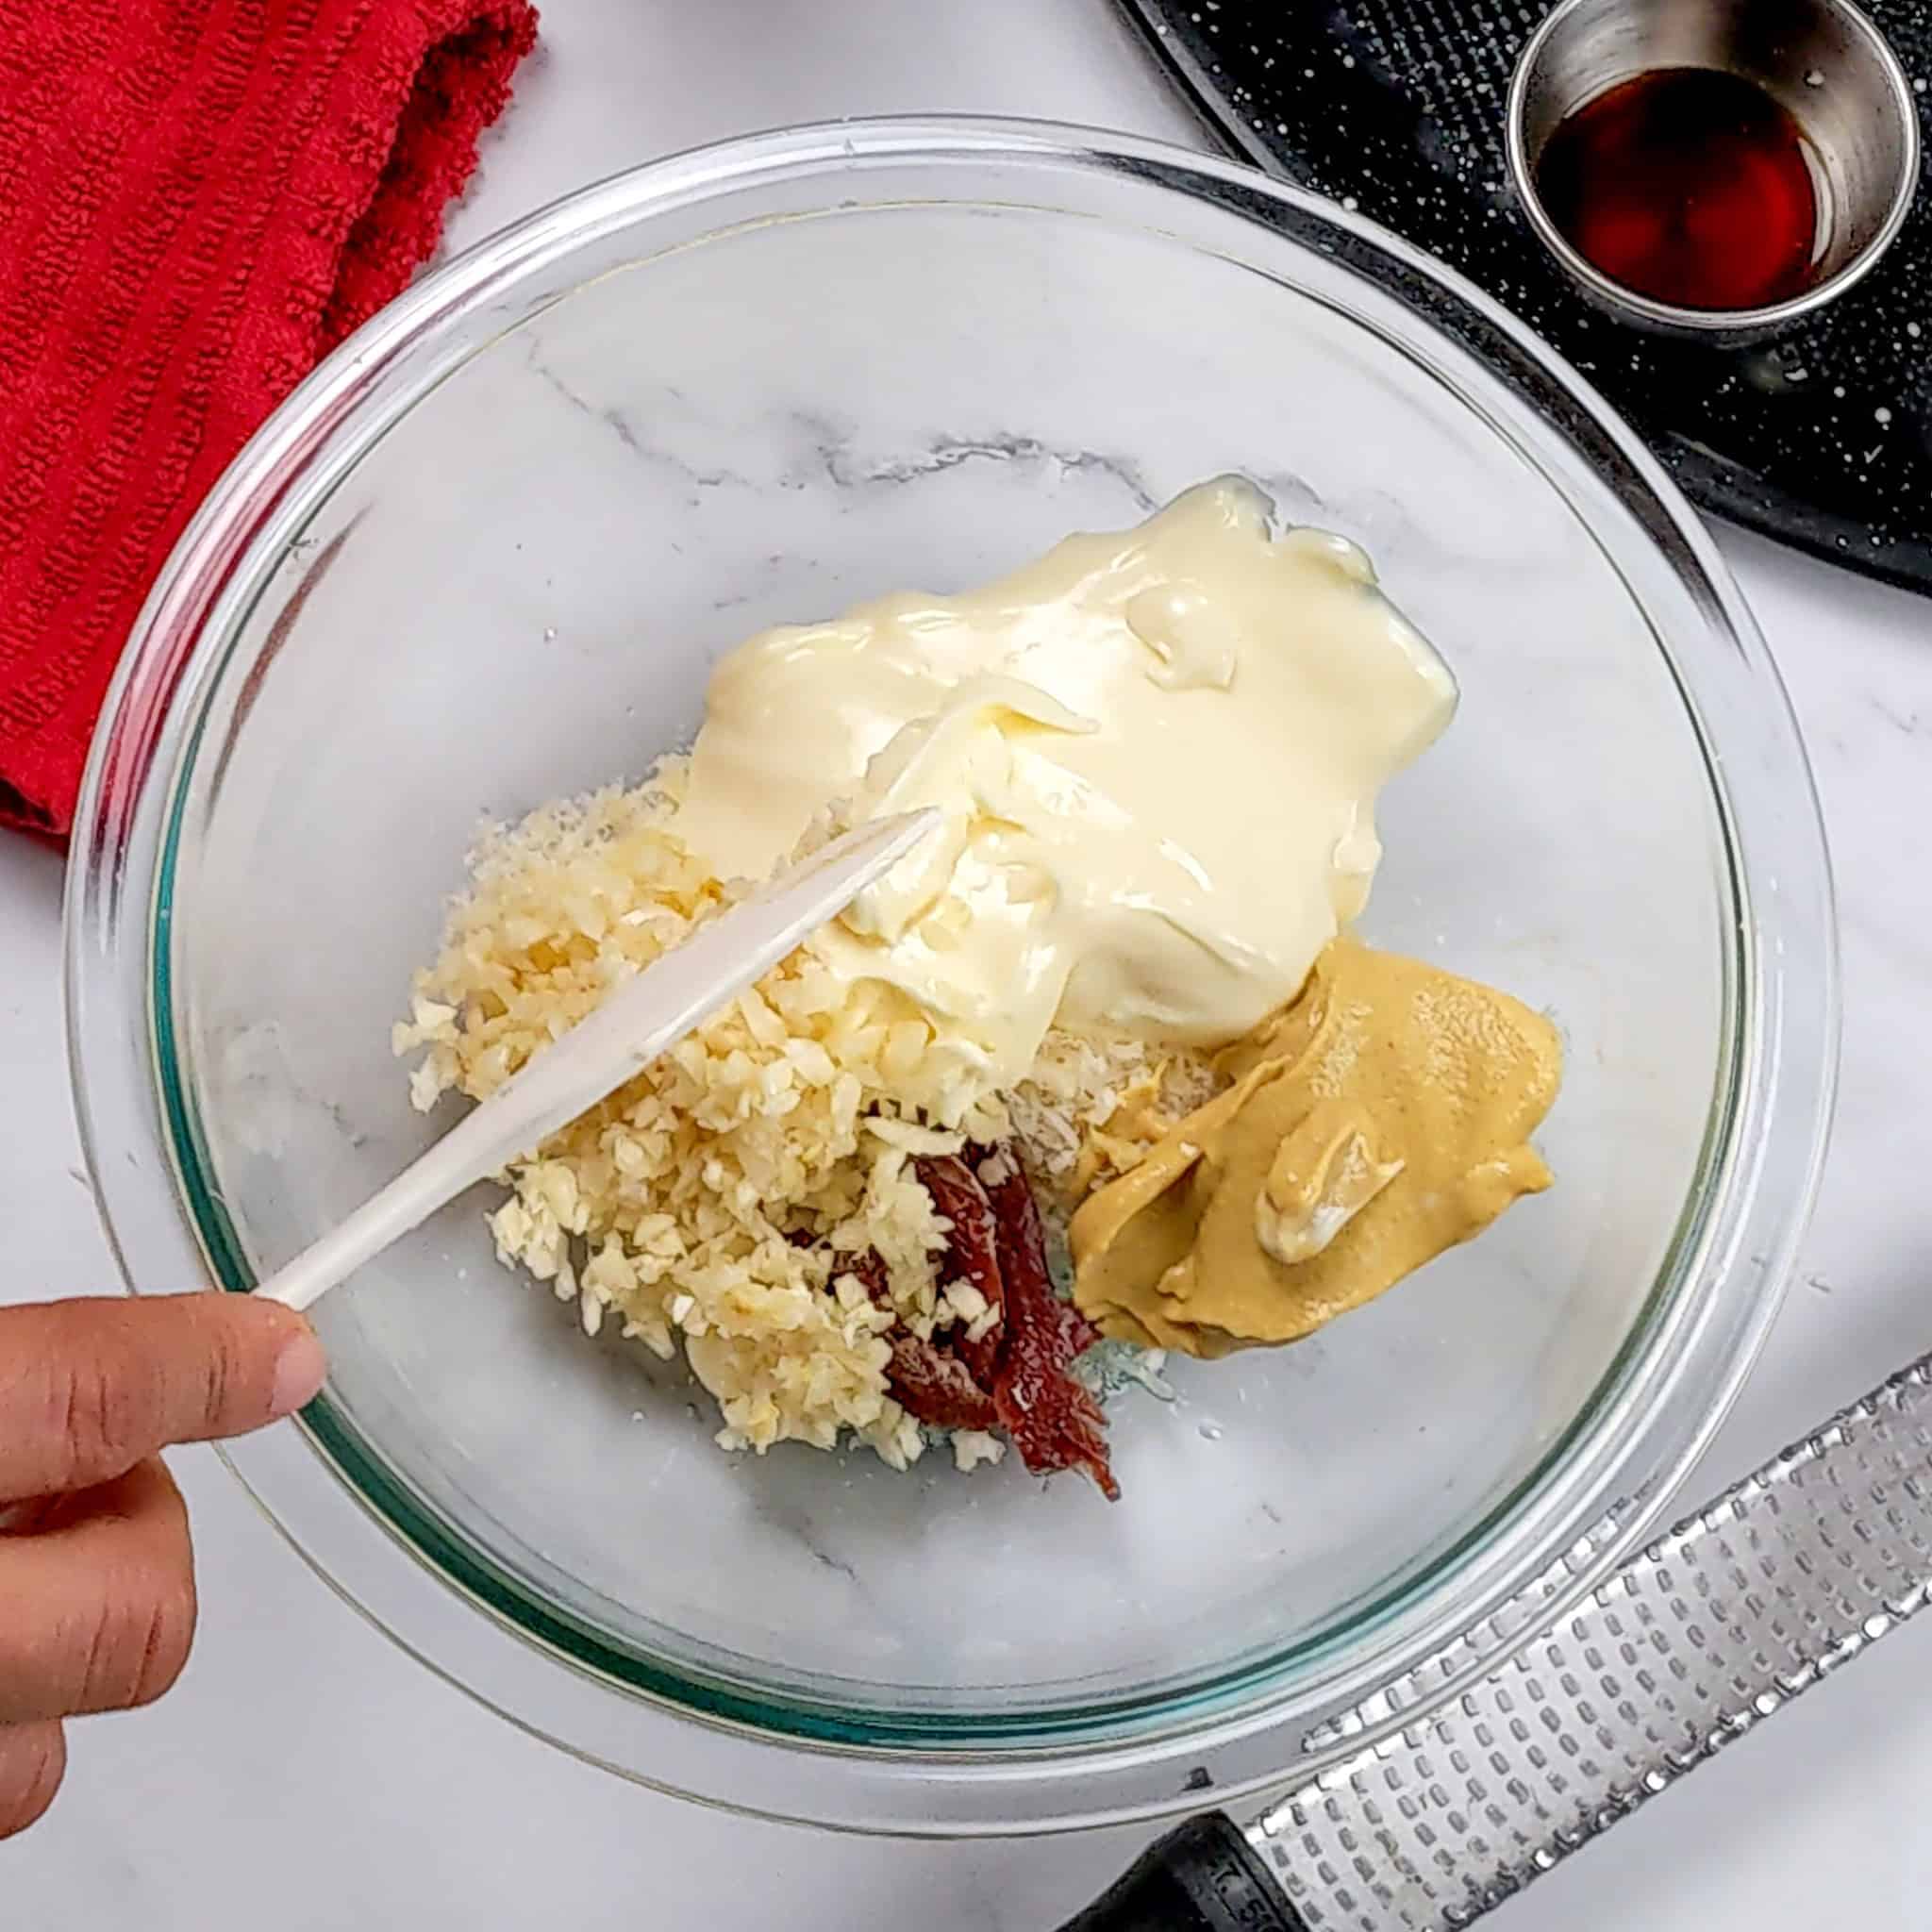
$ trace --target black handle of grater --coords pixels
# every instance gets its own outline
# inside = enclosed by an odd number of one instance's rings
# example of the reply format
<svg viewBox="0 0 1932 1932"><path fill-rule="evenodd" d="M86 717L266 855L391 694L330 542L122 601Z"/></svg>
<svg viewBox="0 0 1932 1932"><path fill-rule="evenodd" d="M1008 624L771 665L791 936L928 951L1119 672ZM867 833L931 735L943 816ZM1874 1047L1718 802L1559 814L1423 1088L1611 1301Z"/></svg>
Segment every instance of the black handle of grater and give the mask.
<svg viewBox="0 0 1932 1932"><path fill-rule="evenodd" d="M1224 1813L1214 1811L1193 1817L1158 1841L1108 1892L1060 1928L1060 1932L1307 1932L1307 1928L1240 1829Z"/></svg>

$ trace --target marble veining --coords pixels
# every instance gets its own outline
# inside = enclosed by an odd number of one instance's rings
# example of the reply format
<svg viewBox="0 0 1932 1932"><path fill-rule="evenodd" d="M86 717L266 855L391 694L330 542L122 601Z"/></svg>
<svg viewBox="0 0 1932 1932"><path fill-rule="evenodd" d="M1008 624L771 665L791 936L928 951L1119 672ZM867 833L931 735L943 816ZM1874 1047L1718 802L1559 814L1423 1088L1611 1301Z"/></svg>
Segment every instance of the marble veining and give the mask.
<svg viewBox="0 0 1932 1932"><path fill-rule="evenodd" d="M1062 472L1095 473L1117 483L1134 507L1144 514L1159 508L1163 499L1150 487L1141 467L1129 458L1092 450L1054 448L1031 437L998 432L976 438L938 437L917 457L895 460L868 460L858 454L856 436L821 418L801 411L794 418L812 439L814 458L836 487L852 490L912 482L974 462L1010 462L1049 465Z"/></svg>
<svg viewBox="0 0 1932 1932"><path fill-rule="evenodd" d="M573 410L594 420L613 434L622 446L643 462L659 466L695 492L728 486L754 488L749 479L725 467L696 467L645 439L625 410L614 405L600 404L582 394L543 358L541 335L532 334L525 354L526 366L555 394ZM667 386L666 393L677 399L678 391Z"/></svg>

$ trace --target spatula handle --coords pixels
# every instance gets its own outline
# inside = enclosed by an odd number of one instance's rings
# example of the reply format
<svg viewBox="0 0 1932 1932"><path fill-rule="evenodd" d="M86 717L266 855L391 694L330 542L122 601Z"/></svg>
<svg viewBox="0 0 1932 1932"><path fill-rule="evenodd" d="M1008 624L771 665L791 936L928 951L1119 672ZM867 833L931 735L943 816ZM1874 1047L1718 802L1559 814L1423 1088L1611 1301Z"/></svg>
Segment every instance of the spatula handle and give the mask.
<svg viewBox="0 0 1932 1932"><path fill-rule="evenodd" d="M833 840L753 896L724 910L607 995L587 1016L539 1053L399 1175L255 1291L262 1296L302 1310L473 1185L500 1172L623 1085L752 983L892 866L940 823L940 813L928 808L862 824Z"/></svg>

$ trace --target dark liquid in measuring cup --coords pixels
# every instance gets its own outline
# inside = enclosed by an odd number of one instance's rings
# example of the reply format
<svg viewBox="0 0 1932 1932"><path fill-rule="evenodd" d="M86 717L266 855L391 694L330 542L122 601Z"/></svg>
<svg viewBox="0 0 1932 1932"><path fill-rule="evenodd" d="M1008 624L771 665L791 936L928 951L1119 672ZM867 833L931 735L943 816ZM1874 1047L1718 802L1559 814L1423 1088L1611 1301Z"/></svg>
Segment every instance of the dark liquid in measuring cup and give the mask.
<svg viewBox="0 0 1932 1932"><path fill-rule="evenodd" d="M1757 84L1728 73L1689 68L1650 72L1614 87L1559 124L1536 164L1537 190L1552 221L1575 249L1605 275L1641 294L1678 307L1703 310L1757 309L1802 293L1814 277L1820 214L1804 136L1793 117Z"/></svg>

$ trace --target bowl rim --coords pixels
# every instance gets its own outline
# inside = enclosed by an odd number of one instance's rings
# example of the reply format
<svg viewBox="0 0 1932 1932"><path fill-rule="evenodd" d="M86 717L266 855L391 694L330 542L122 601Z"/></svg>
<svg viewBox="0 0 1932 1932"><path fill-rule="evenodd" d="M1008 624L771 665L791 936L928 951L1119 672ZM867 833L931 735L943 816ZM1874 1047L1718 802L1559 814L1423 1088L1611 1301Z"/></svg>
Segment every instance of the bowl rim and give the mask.
<svg viewBox="0 0 1932 1932"><path fill-rule="evenodd" d="M459 1663L421 1639L429 1588L446 1624L455 1579L430 1573L419 1549L382 1564L370 1556L372 1518L400 1552L400 1535L292 1428L231 1446L225 1457L267 1513L326 1580L412 1654L522 1725L635 1778L732 1807L861 1828L943 1834L1063 1827L1173 1814L1201 1802L1167 1772L1212 1757L1219 1795L1267 1788L1288 1760L1356 1750L1401 1724L1419 1699L1449 1694L1597 1583L1650 1523L1727 1408L1774 1311L1818 1178L1835 1066L1838 997L1829 867L1808 768L1775 669L1714 544L1641 442L1565 364L1478 290L1370 222L1241 166L1164 142L1042 122L934 117L817 125L735 139L629 170L529 215L429 275L334 354L251 439L194 517L153 589L109 691L87 770L68 884L67 975L70 1059L84 1146L115 1258L132 1288L131 1257L181 1211L157 1103L156 1013L112 993L125 954L153 946L159 913L154 774L173 726L179 769L185 709L225 641L216 626L237 573L277 547L291 526L288 473L352 422L369 382L428 329L499 296L532 268L681 203L746 185L772 169L823 173L853 160L1008 161L1139 175L1157 196L1230 191L1250 219L1291 214L1354 240L1474 313L1554 384L1635 477L1706 585L1719 624L1745 663L1785 761L1801 853L1782 853L1770 904L1740 890L1737 1065L1764 1111L1767 1082L1801 1104L1765 1121L1741 1208L1766 1208L1757 1185L1776 1128L1783 1196L1746 1247L1739 1225L1708 1271L1740 1303L1737 1335L1720 1350L1699 1415L1634 1485L1619 1487L1638 1458L1633 1443L1541 1540L1550 1559L1432 1635L1427 1648L1324 1732L1284 1730L1279 1698L1259 1701L1175 1734L993 1750L906 1751L886 1742L773 1736L729 1709L691 1710L632 1692L639 1724L609 1724L584 1702L614 1688L548 1638L474 1617ZM1787 1011L1788 958L1766 951L1765 914L1822 917L1809 934L1812 1013ZM838 1792L796 1790L801 1764L859 1770Z"/></svg>

